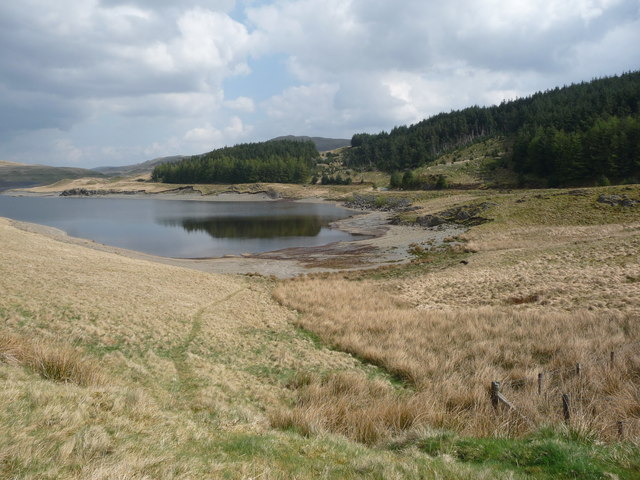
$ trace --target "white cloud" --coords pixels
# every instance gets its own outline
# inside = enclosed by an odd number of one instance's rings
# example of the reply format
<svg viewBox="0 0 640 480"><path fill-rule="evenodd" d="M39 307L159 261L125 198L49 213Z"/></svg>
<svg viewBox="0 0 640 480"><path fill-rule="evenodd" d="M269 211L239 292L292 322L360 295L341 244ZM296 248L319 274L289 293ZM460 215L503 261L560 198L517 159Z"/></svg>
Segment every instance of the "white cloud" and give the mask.
<svg viewBox="0 0 640 480"><path fill-rule="evenodd" d="M255 111L255 104L252 98L242 96L235 99L225 101L224 104L227 108L238 111L247 113L251 113Z"/></svg>
<svg viewBox="0 0 640 480"><path fill-rule="evenodd" d="M252 130L252 126L245 126L239 117L232 117L227 125L221 129L215 127L208 123L202 126L191 129L185 133L184 139L196 152L203 152L229 145L246 137Z"/></svg>
<svg viewBox="0 0 640 480"><path fill-rule="evenodd" d="M248 40L249 36L245 26L233 20L225 14L197 8L186 12L178 21L178 25L181 36L175 46L176 51L180 58L179 64L191 68L206 69L227 69L233 72L242 72L247 70L243 60L247 52Z"/></svg>
<svg viewBox="0 0 640 480"><path fill-rule="evenodd" d="M282 131L282 134L294 133L298 134L309 133L316 129L324 128L322 124L332 117L339 114L334 105L334 98L339 88L338 84L321 83L289 88L282 93L264 102L263 106L270 120L271 126L281 129L295 129L295 131Z"/></svg>
<svg viewBox="0 0 640 480"><path fill-rule="evenodd" d="M84 154L82 150L76 146L68 139L60 139L54 142L54 153L57 157L62 158L64 163L73 164L79 164L84 158Z"/></svg>
<svg viewBox="0 0 640 480"><path fill-rule="evenodd" d="M133 163L154 156L203 151L237 141L258 140L289 133L348 137L359 131L378 131L471 104L489 104L542 89L635 69L640 65L640 11L638 0L510 0L450 0L446 2L367 0L26 0L0 2L0 157L54 162ZM285 58L286 74L267 61ZM264 102L254 101L274 91L278 92Z"/></svg>

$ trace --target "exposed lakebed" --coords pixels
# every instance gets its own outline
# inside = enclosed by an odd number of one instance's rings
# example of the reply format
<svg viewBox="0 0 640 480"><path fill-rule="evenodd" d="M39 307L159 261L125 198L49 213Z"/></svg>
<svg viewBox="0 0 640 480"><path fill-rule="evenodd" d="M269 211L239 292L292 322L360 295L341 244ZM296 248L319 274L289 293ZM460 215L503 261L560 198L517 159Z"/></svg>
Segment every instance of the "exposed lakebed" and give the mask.
<svg viewBox="0 0 640 480"><path fill-rule="evenodd" d="M144 198L16 197L0 195L0 216L57 228L74 237L89 239L104 244L160 256L178 258L205 258L271 251L294 247L312 247L340 241L349 241L363 238L328 226L333 222L353 215L352 211L331 204L282 201L227 201L223 202Z"/></svg>

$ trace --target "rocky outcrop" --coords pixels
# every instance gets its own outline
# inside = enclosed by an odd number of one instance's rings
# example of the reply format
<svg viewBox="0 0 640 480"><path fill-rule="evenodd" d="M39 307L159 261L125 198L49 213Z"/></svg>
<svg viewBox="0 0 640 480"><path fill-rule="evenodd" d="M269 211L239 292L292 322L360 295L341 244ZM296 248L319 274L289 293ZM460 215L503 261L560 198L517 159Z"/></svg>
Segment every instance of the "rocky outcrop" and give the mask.
<svg viewBox="0 0 640 480"><path fill-rule="evenodd" d="M640 204L639 200L629 198L627 195L619 195L611 194L613 195L600 194L596 202L606 204L613 206L632 207Z"/></svg>
<svg viewBox="0 0 640 480"><path fill-rule="evenodd" d="M62 191L58 196L81 196L85 197L90 196L98 196L118 194L119 195L126 195L143 194L146 192L143 190L121 191L119 190L91 190L83 188L73 188Z"/></svg>
<svg viewBox="0 0 640 480"><path fill-rule="evenodd" d="M370 195L364 195L354 194L353 199L349 201L345 202L345 207L350 208L364 210L371 210L391 212L405 212L415 208L411 206L411 202L407 198L399 197L393 197Z"/></svg>
<svg viewBox="0 0 640 480"><path fill-rule="evenodd" d="M473 226L488 222L490 219L481 216L479 214L498 204L488 202L484 202L480 204L456 207L435 214L422 216L416 219L416 223L424 227L431 228L446 224L452 224L468 226Z"/></svg>

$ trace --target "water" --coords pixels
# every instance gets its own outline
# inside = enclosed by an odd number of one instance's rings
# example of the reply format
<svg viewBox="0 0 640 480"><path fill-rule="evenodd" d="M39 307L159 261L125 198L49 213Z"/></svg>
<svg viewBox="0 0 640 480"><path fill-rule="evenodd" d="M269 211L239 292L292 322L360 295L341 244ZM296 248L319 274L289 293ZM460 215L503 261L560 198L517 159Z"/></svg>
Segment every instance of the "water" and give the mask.
<svg viewBox="0 0 640 480"><path fill-rule="evenodd" d="M352 215L348 210L331 205L282 201L270 202L228 202L119 198L15 197L0 195L0 216L55 227L75 237L90 239L100 243L166 257L183 258L196 258L217 257L229 254L256 253L291 247L324 245L332 242L355 240L356 236L328 227L329 223Z"/></svg>

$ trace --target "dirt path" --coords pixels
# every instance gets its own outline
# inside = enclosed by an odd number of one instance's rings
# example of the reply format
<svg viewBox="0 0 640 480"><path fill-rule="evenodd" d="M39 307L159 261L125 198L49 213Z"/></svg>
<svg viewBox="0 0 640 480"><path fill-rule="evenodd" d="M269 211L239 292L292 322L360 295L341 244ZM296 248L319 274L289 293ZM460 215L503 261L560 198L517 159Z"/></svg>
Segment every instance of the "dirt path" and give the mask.
<svg viewBox="0 0 640 480"><path fill-rule="evenodd" d="M184 392L192 392L200 387L202 383L189 364L187 360L190 346L198 336L202 330L202 318L205 312L210 309L230 300L247 288L241 288L220 299L215 301L198 309L192 316L191 327L183 343L175 347L171 353L171 357L173 361L178 377L178 381L180 386L180 390Z"/></svg>

